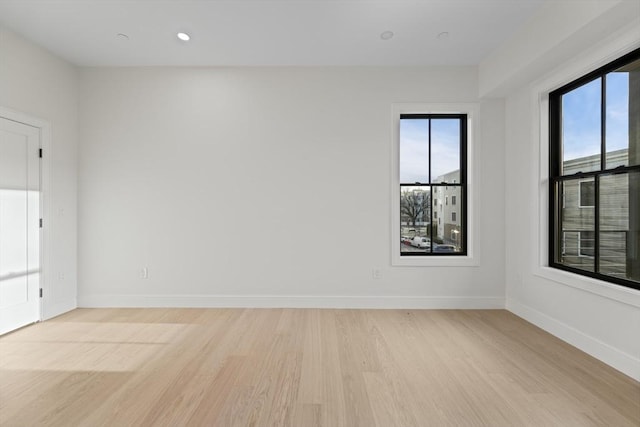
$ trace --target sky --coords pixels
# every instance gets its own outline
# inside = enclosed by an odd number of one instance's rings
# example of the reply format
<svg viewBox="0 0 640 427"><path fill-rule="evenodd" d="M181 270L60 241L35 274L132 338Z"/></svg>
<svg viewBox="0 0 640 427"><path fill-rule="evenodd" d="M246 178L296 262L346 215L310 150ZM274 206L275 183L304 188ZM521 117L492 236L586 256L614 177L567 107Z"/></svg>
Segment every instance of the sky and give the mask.
<svg viewBox="0 0 640 427"><path fill-rule="evenodd" d="M563 117L563 160L569 160L600 153L600 141L601 125L600 121L601 79L597 79L582 86L564 95L562 99ZM607 152L628 148L628 102L629 98L628 89L628 73L614 72L606 75L606 140Z"/></svg>
<svg viewBox="0 0 640 427"><path fill-rule="evenodd" d="M413 183L417 182L426 183L430 182L428 178L429 170L428 119L401 119L400 124L400 183ZM431 119L431 175L433 179L446 173L460 169L460 119Z"/></svg>

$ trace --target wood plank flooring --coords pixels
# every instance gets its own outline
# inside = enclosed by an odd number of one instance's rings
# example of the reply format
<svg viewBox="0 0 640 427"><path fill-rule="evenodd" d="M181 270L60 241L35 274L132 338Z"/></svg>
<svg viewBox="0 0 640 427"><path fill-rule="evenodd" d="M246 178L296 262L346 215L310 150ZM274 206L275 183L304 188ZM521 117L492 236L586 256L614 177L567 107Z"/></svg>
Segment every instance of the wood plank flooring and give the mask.
<svg viewBox="0 0 640 427"><path fill-rule="evenodd" d="M332 310L310 309L79 309L55 319L19 330L0 338L0 426L340 426L621 426L640 426L640 384L504 310Z"/></svg>

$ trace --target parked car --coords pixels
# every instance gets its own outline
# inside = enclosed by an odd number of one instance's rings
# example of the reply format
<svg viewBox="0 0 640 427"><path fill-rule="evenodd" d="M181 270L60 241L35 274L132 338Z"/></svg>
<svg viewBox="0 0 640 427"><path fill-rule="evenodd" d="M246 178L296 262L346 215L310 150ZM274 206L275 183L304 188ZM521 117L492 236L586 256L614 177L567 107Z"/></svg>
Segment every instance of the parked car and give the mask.
<svg viewBox="0 0 640 427"><path fill-rule="evenodd" d="M446 244L440 244L435 246L434 245L433 252L436 253L449 253L456 252L456 248L454 245Z"/></svg>
<svg viewBox="0 0 640 427"><path fill-rule="evenodd" d="M401 243L410 244L412 239L413 238L411 238L407 236L401 236Z"/></svg>
<svg viewBox="0 0 640 427"><path fill-rule="evenodd" d="M429 238L417 236L411 240L411 245L415 247L422 248L427 248L427 249L431 247L431 242Z"/></svg>

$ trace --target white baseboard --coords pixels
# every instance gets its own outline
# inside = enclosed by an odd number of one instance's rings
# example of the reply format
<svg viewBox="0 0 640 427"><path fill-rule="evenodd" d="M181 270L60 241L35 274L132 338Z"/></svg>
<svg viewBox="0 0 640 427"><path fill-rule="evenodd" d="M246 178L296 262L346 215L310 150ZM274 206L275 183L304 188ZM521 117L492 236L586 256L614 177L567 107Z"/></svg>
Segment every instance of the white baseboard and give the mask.
<svg viewBox="0 0 640 427"><path fill-rule="evenodd" d="M77 300L74 298L68 300L49 302L43 305L42 320L47 320L65 313L70 311L78 307Z"/></svg>
<svg viewBox="0 0 640 427"><path fill-rule="evenodd" d="M640 359L628 354L547 315L512 299L506 300L506 309L511 312L557 337L636 380L640 382Z"/></svg>
<svg viewBox="0 0 640 427"><path fill-rule="evenodd" d="M504 309L505 301L503 297L440 297L386 296L288 296L254 295L243 296L233 295L85 295L79 297L79 306L87 308L110 307L181 307L224 308L363 308L372 309Z"/></svg>

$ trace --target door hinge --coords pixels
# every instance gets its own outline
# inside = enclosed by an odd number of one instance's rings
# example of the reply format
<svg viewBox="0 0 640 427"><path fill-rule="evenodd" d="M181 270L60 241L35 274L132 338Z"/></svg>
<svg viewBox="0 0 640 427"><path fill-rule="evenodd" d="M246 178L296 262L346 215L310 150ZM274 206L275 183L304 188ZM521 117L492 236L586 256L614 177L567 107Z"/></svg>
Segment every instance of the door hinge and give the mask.
<svg viewBox="0 0 640 427"><path fill-rule="evenodd" d="M39 297L42 298L43 296L43 290L41 287L39 290Z"/></svg>
<svg viewBox="0 0 640 427"><path fill-rule="evenodd" d="M40 147L39 152L39 158L42 158L43 156L43 151Z"/></svg>
<svg viewBox="0 0 640 427"><path fill-rule="evenodd" d="M39 227L42 228L43 226L43 220L41 217L39 220Z"/></svg>

